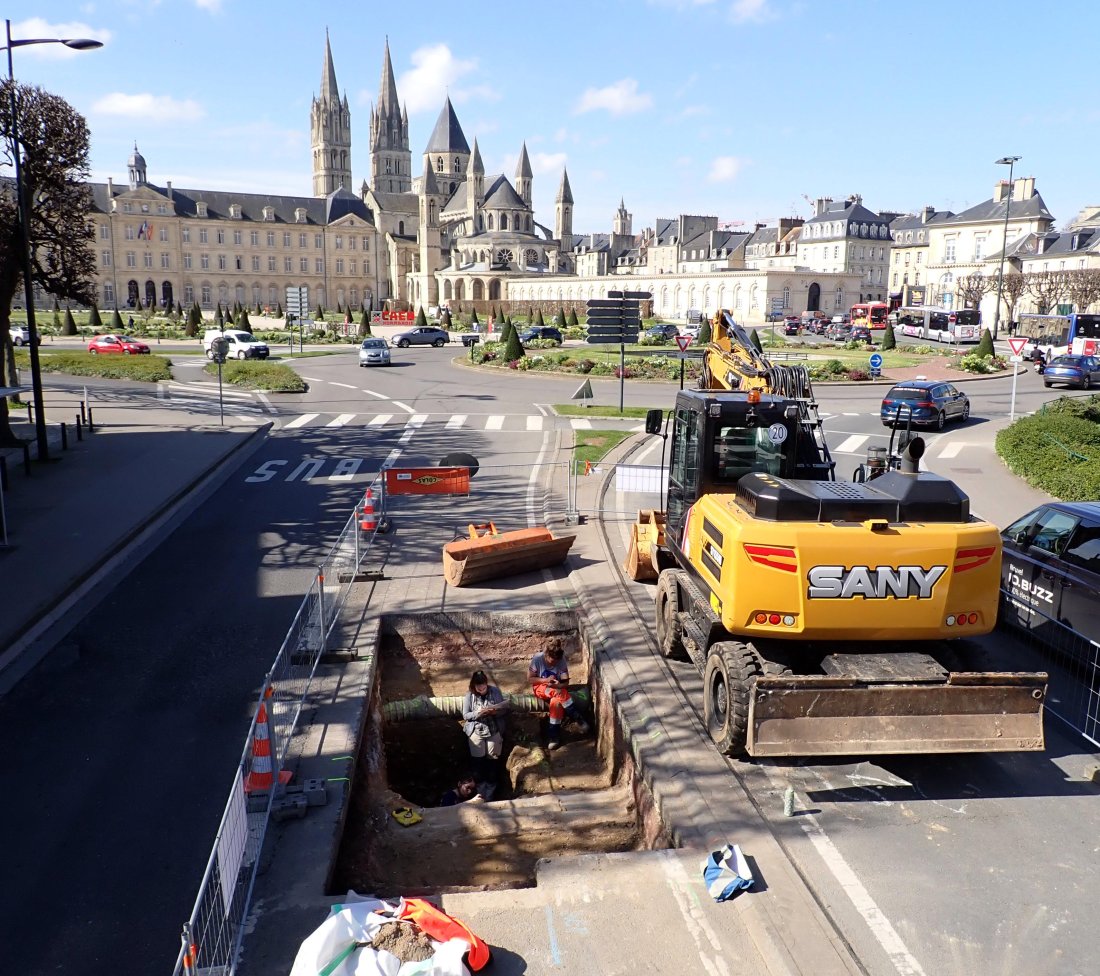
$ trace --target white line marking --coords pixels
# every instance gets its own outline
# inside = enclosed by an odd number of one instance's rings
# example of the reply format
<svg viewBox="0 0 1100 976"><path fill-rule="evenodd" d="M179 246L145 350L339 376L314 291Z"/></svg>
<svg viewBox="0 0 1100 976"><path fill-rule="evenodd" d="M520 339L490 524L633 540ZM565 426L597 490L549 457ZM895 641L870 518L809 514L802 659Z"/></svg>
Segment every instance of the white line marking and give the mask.
<svg viewBox="0 0 1100 976"><path fill-rule="evenodd" d="M494 415L487 418L485 426L485 430L501 430L506 418L501 415Z"/></svg>
<svg viewBox="0 0 1100 976"><path fill-rule="evenodd" d="M583 419L572 419L570 422L572 429L577 430L588 430L592 429L592 425L591 421Z"/></svg>
<svg viewBox="0 0 1100 976"><path fill-rule="evenodd" d="M454 429L462 427L465 423L467 419L467 415L453 415L447 422L445 426L448 429Z"/></svg>
<svg viewBox="0 0 1100 976"><path fill-rule="evenodd" d="M410 417L405 426L404 432L398 440L398 444L403 445L407 445L416 432L418 431L424 422L428 419L429 415L418 414Z"/></svg>
<svg viewBox="0 0 1100 976"><path fill-rule="evenodd" d="M380 467L384 470L393 466L402 453L401 449L394 448L389 454Z"/></svg>
<svg viewBox="0 0 1100 976"><path fill-rule="evenodd" d="M857 412L844 412L843 416L860 416L861 414Z"/></svg>
<svg viewBox="0 0 1100 976"><path fill-rule="evenodd" d="M393 405L401 409L410 414L414 413L414 409L401 401L393 400Z"/></svg>
<svg viewBox="0 0 1100 976"><path fill-rule="evenodd" d="M344 426L356 416L355 414L341 414L324 426L329 427L340 427Z"/></svg>
<svg viewBox="0 0 1100 976"><path fill-rule="evenodd" d="M171 383L168 388L170 392L179 392L216 397L218 393L217 385L210 384L187 384ZM247 400L253 400L253 393L223 386L222 392L223 398L233 398Z"/></svg>
<svg viewBox="0 0 1100 976"><path fill-rule="evenodd" d="M303 374L302 378L308 382L317 383L324 382L319 378L304 376Z"/></svg>
<svg viewBox="0 0 1100 976"><path fill-rule="evenodd" d="M424 424L431 416L427 414L414 414L407 422L406 427L418 428Z"/></svg>
<svg viewBox="0 0 1100 976"><path fill-rule="evenodd" d="M869 435L857 435L848 436L835 450L835 453L855 453L864 444L869 440Z"/></svg>
<svg viewBox="0 0 1100 976"><path fill-rule="evenodd" d="M380 393L364 388L360 391L365 393L378 399L386 400L390 399L387 395Z"/></svg>
<svg viewBox="0 0 1100 976"><path fill-rule="evenodd" d="M330 381L330 385L334 385L340 387L348 389L358 389L357 387L351 384L343 383L342 382Z"/></svg>
<svg viewBox="0 0 1100 976"><path fill-rule="evenodd" d="M382 415L377 415L368 422L368 426L378 427L384 425L390 421L393 415L389 414L384 414Z"/></svg>
<svg viewBox="0 0 1100 976"><path fill-rule="evenodd" d="M283 429L292 429L304 426L320 414L311 413L309 414L304 414L285 424Z"/></svg>
<svg viewBox="0 0 1100 976"><path fill-rule="evenodd" d="M263 393L257 393L257 397L263 404L268 413L278 416L278 411L271 402L269 396Z"/></svg>
<svg viewBox="0 0 1100 976"><path fill-rule="evenodd" d="M937 457L941 459L948 459L956 457L962 451L966 445L962 442L949 443Z"/></svg>
<svg viewBox="0 0 1100 976"><path fill-rule="evenodd" d="M543 422L544 418L541 416L528 416L526 419L526 429L529 431L539 431L543 429Z"/></svg>

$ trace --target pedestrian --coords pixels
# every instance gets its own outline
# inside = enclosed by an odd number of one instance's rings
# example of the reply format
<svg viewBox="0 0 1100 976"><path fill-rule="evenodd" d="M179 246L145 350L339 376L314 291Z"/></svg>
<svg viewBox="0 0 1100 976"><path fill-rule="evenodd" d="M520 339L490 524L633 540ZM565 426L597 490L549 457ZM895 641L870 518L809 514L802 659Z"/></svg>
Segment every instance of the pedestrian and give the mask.
<svg viewBox="0 0 1100 976"><path fill-rule="evenodd" d="M479 790L486 799L485 792L491 794L497 782L497 765L502 756L503 734L509 704L498 687L490 684L484 671L476 670L472 674L463 704L464 731L466 735Z"/></svg>
<svg viewBox="0 0 1100 976"><path fill-rule="evenodd" d="M132 315L129 316L127 326L129 330L132 330L134 325L134 320Z"/></svg>
<svg viewBox="0 0 1100 976"><path fill-rule="evenodd" d="M557 643L548 647L546 651L534 655L527 671L534 696L549 702L549 722L548 749L552 751L559 748L562 719L567 716L574 722L582 734L589 732L589 725L579 713L568 690L569 672L563 648Z"/></svg>
<svg viewBox="0 0 1100 976"><path fill-rule="evenodd" d="M466 775L461 778L455 787L446 791L441 798L440 806L452 806L473 799L477 794L477 785L474 776Z"/></svg>

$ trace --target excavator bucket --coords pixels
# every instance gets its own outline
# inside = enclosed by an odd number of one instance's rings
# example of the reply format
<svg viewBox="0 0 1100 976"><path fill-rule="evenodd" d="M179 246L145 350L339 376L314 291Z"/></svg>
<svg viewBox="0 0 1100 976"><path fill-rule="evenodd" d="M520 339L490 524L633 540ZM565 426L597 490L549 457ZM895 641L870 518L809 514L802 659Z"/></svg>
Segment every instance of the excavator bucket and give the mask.
<svg viewBox="0 0 1100 976"><path fill-rule="evenodd" d="M664 511L650 510L641 510L638 514L638 519L631 527L630 542L624 566L625 571L629 578L636 581L656 579L658 575L657 554L665 542L665 531L666 517Z"/></svg>
<svg viewBox="0 0 1100 976"><path fill-rule="evenodd" d="M515 575L558 565L565 561L575 536L556 537L545 527L530 528L475 536L471 526L471 538L450 542L443 546L443 568L445 578L450 585L460 587L504 576Z"/></svg>
<svg viewBox="0 0 1100 976"><path fill-rule="evenodd" d="M950 673L938 681L869 683L833 675L757 677L750 701L746 750L753 757L1036 751L1044 749L1043 708L1047 683L1046 673Z"/></svg>

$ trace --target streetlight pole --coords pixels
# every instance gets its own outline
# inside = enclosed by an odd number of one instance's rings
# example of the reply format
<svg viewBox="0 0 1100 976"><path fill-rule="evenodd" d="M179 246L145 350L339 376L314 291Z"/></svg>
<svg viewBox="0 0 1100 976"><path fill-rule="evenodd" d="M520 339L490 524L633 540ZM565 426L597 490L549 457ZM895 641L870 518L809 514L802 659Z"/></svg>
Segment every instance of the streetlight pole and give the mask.
<svg viewBox="0 0 1100 976"><path fill-rule="evenodd" d="M1004 266L1007 249L1007 238L1009 218L1011 203L1014 190L1013 175L1014 163L1020 160L1021 156L1005 156L994 162L998 165L1009 165L1009 193L1006 202L1006 209L1004 222L1003 245L1001 253L995 316L992 336L995 340L998 335L1003 285Z"/></svg>
<svg viewBox="0 0 1100 976"><path fill-rule="evenodd" d="M42 383L34 305L34 293L32 277L30 201L24 186L22 176L21 150L18 132L17 107L13 66L13 48L35 44L59 43L76 50L87 50L102 47L102 42L90 39L72 39L46 38L13 40L11 36L11 20L6 18L6 44L11 122L11 137L17 201L20 223L21 243L20 252L26 309L37 451L38 461L49 460L48 438L44 410Z"/></svg>

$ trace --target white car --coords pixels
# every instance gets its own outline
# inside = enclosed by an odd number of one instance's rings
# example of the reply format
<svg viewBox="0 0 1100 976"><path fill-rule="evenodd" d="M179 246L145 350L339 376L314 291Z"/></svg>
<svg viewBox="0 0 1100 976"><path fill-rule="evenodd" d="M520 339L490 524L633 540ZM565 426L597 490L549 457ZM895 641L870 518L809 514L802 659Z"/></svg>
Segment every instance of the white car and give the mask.
<svg viewBox="0 0 1100 976"><path fill-rule="evenodd" d="M25 325L13 325L9 330L12 343L15 346L30 345L30 335L29 328ZM41 344L41 336L38 336L38 343Z"/></svg>
<svg viewBox="0 0 1100 976"><path fill-rule="evenodd" d="M224 331L217 329L211 329L204 332L203 345L207 359L213 359L212 346L213 341L220 337L224 337L228 344L227 358L235 358L241 360L252 358L267 359L270 353L268 345L257 339L250 333L242 330L228 329Z"/></svg>

